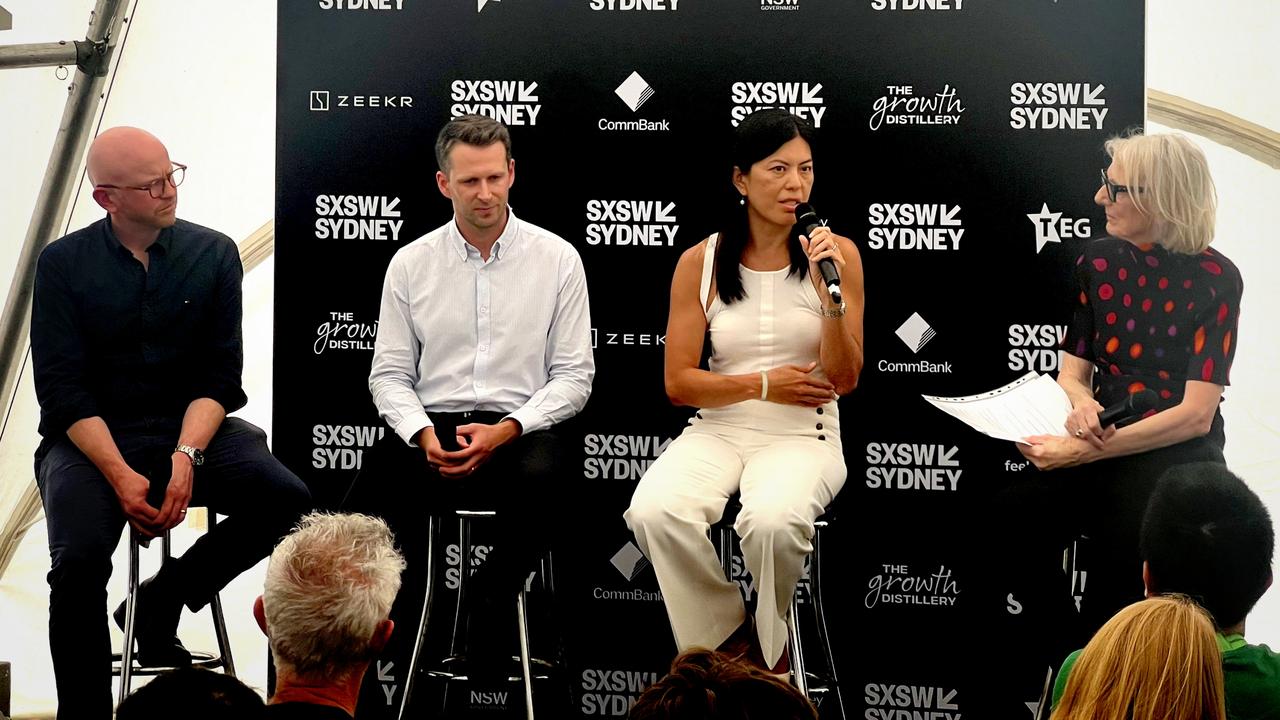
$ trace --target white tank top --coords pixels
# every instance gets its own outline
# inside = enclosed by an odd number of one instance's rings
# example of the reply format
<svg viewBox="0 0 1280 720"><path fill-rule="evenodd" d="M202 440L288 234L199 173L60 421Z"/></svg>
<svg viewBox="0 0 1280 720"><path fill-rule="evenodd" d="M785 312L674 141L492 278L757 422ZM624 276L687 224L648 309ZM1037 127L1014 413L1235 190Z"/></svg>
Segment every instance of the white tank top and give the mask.
<svg viewBox="0 0 1280 720"><path fill-rule="evenodd" d="M803 366L819 361L822 329L821 301L810 279L788 274L790 267L774 271L755 271L739 264L745 297L729 305L724 304L717 294L707 306L714 269L718 235L711 235L706 244L699 296L705 310L712 346L709 367L712 372L728 375L754 373L787 364ZM753 399L722 407L699 410L700 419L777 434L813 436L839 444L839 412L834 400L817 409ZM812 372L817 378L828 379L821 364Z"/></svg>

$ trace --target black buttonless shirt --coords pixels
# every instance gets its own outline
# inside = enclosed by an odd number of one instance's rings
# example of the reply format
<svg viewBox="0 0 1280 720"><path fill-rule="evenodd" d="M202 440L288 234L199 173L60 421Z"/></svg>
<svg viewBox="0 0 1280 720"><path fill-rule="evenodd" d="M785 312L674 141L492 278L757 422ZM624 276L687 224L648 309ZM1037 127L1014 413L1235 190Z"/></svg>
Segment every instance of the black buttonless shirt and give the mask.
<svg viewBox="0 0 1280 720"><path fill-rule="evenodd" d="M247 399L242 388L242 267L235 243L219 232L181 220L164 230L148 249L150 268L145 268L114 236L108 217L52 242L41 254L36 270L31 330L35 388L41 409L40 431L46 448L78 420L100 415L109 426L180 419L192 400L203 397L218 401L228 413L244 406Z"/></svg>

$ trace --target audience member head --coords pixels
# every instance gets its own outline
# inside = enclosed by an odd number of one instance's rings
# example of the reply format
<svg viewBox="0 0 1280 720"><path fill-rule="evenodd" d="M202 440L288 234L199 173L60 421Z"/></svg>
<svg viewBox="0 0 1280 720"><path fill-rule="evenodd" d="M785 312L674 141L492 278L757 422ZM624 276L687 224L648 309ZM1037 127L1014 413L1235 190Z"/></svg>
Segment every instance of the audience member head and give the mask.
<svg viewBox="0 0 1280 720"><path fill-rule="evenodd" d="M1144 576L1149 594L1178 593L1193 597L1210 613L1220 630L1239 626L1270 584L1275 531L1263 501L1221 463L1196 463L1172 467L1160 480L1146 510L1141 533L1141 552L1145 562Z"/></svg>
<svg viewBox="0 0 1280 720"><path fill-rule="evenodd" d="M87 172L94 189L94 200L111 215L113 224L118 232L155 231L171 226L176 222L177 186L182 180L184 167L173 164L164 145L151 133L134 127L114 127L103 132L95 138L88 151Z"/></svg>
<svg viewBox="0 0 1280 720"><path fill-rule="evenodd" d="M393 629L388 613L400 587L404 560L394 546L393 536L383 520L364 515L313 513L304 517L295 530L282 540L270 557L263 594L255 605L255 615L267 636L276 667L282 677L315 681L337 681L363 671L372 657L384 647Z"/></svg>
<svg viewBox="0 0 1280 720"><path fill-rule="evenodd" d="M1103 626L1084 648L1070 673L1063 695L1050 720L1225 720L1222 662L1212 623L1207 613L1189 598L1178 594L1150 598L1124 608Z"/></svg>
<svg viewBox="0 0 1280 720"><path fill-rule="evenodd" d="M161 674L125 698L116 711L116 720L167 720L174 717L181 717L187 720L252 720L263 715L264 702L258 694L234 677L199 668L185 668Z"/></svg>
<svg viewBox="0 0 1280 720"><path fill-rule="evenodd" d="M630 711L629 720L817 720L816 711L806 698L788 683L754 666L713 651L699 649L686 652L675 659L668 674L645 691Z"/></svg>

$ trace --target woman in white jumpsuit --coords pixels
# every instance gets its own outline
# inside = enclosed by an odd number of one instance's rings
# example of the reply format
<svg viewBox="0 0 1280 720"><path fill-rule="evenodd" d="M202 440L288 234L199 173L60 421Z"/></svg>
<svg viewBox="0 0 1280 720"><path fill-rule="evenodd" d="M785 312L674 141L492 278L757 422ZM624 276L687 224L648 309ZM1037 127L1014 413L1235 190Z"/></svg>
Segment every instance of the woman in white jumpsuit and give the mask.
<svg viewBox="0 0 1280 720"><path fill-rule="evenodd" d="M679 649L704 647L742 653L775 673L788 671L786 614L814 534L814 522L845 481L837 397L854 389L862 366L863 273L859 254L851 241L821 226L809 237L793 235L795 205L808 201L814 178L813 133L807 122L780 109L756 111L739 125L735 134L732 179L739 198L720 232L684 252L673 275L665 357L665 388L673 403L700 408L686 429L651 466L638 485L625 518L639 545L654 566ZM742 506L735 525L746 564L758 590L754 627L737 586L726 579L707 531L721 517L728 498L737 492ZM821 281L816 262L830 257L839 268L844 305L836 305ZM704 335L709 328L712 347L708 370L699 369Z"/></svg>

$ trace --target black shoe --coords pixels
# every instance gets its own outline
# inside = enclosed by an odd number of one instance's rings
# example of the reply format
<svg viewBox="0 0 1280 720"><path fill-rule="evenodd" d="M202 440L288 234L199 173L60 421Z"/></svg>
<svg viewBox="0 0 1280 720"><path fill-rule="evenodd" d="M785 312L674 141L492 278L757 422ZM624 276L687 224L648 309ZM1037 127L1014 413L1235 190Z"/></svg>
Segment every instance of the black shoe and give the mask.
<svg viewBox="0 0 1280 720"><path fill-rule="evenodd" d="M141 583L136 594L135 625L134 632L137 651L135 658L138 665L145 667L188 667L192 661L191 653L183 646L176 634L182 606L181 601L168 595L152 584L154 577ZM121 630L125 630L126 602L121 602L113 614L114 621Z"/></svg>

